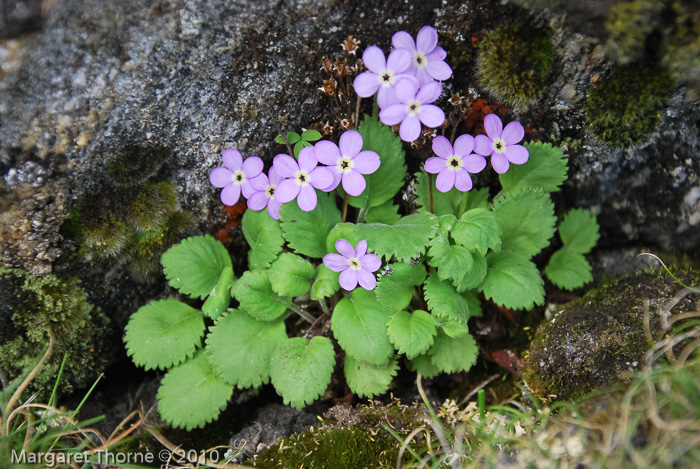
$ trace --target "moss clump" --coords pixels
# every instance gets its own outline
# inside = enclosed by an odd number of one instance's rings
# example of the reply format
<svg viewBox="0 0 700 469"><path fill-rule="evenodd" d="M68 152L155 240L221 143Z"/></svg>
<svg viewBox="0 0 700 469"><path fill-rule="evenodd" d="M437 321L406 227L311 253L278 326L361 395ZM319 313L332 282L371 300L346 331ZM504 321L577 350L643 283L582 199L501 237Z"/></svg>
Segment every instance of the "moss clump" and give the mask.
<svg viewBox="0 0 700 469"><path fill-rule="evenodd" d="M664 107L670 97L674 83L666 69L657 66L638 64L615 67L610 76L589 92L586 104L587 118L599 138L616 147L627 147L640 142L657 129L660 119L659 111Z"/></svg>
<svg viewBox="0 0 700 469"><path fill-rule="evenodd" d="M535 101L544 90L552 70L555 56L554 48L548 34L543 30L519 24L510 24L499 28L484 38L479 45L478 72L481 86L495 95L500 101L517 106L527 105Z"/></svg>
<svg viewBox="0 0 700 469"><path fill-rule="evenodd" d="M683 288L661 270L643 272L619 281L612 281L588 293L580 299L567 305L564 310L549 322L540 326L533 340L530 351L526 354L524 378L529 388L538 396L544 398L555 396L559 399L572 399L602 387L629 381L641 365L645 353L651 346L644 323L643 300L649 300L649 326L652 337L656 336L660 322L660 312L666 302ZM697 310L700 305L698 299L688 298L677 304L672 313ZM686 270L677 275L685 284L694 285L700 284L700 275Z"/></svg>
<svg viewBox="0 0 700 469"><path fill-rule="evenodd" d="M79 242L79 255L88 260L118 265L125 265L135 279L142 282L149 280L160 269L159 260L162 253L169 247L194 230L194 220L190 214L176 210L177 200L174 184L157 179L157 171L161 164L165 150L158 148L147 151L143 149L130 148L119 156L107 167L108 181L97 190L90 191L82 195L64 225L63 233Z"/></svg>
<svg viewBox="0 0 700 469"><path fill-rule="evenodd" d="M93 383L108 363L109 348L105 341L109 320L99 309L95 309L87 300L87 294L80 288L78 279L61 280L53 275L37 277L23 270L0 268L0 365L11 379L20 375L29 367L33 367L44 352L49 340L47 330L51 330L55 339L54 352L32 382L31 391L40 393L40 400L50 394L65 352L68 356L58 391L68 394L75 388L83 388Z"/></svg>
<svg viewBox="0 0 700 469"><path fill-rule="evenodd" d="M360 427L352 427L339 429L326 429L314 432L307 432L296 434L282 440L280 444L274 445L261 453L253 463L255 467L270 468L293 468L302 467L311 469L362 468L391 467L395 464L398 453L398 443L389 436L378 434L373 435Z"/></svg>
<svg viewBox="0 0 700 469"><path fill-rule="evenodd" d="M647 58L653 58L659 46L659 35L661 26L662 11L666 2L659 0L634 0L617 2L610 7L608 20L605 27L607 37L606 50L620 65Z"/></svg>

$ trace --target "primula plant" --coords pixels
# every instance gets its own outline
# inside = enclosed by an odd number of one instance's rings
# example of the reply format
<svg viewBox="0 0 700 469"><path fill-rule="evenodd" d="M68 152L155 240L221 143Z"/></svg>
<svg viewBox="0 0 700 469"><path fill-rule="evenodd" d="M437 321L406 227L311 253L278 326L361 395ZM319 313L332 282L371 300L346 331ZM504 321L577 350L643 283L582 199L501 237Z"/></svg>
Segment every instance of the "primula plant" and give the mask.
<svg viewBox="0 0 700 469"><path fill-rule="evenodd" d="M135 363L148 369L167 370L158 393L160 413L171 424L190 429L215 419L237 388L257 387L270 382L288 405L302 407L324 394L337 365L354 394L369 397L386 392L401 362L426 377L468 370L477 362L478 346L468 329L469 319L482 314L481 304L487 300L507 309L528 309L544 303L544 281L533 257L549 246L557 226L551 196L566 178L567 162L561 150L543 142L522 142L525 128L518 122L503 123L495 114L485 117L486 135L433 138L433 154L407 184L404 142L417 139L422 125L443 126L444 114L434 103L443 89L440 81L451 74L434 28L424 27L415 41L405 32L396 33L388 60L376 46L367 48L363 57L369 71L356 76L355 87L360 98L379 93L378 108L334 142L288 134L287 145L301 142L292 154L277 154L266 176L261 159L228 148L223 155L224 167L214 169L209 177L225 204L236 204L241 194L249 200L241 227L249 246L247 271L235 273L227 248L210 236L194 236L169 249L161 258L168 284L193 299L187 303L168 298L147 304L133 315L126 329L127 348ZM598 237L597 221L584 210L568 213L559 226L562 248L555 252L544 271L551 281L562 288L575 289L591 279L590 267L583 256L592 249ZM472 176L486 169L488 157L500 180L501 190L491 199L488 188L474 188ZM407 206L397 204L413 194L416 202Z"/></svg>

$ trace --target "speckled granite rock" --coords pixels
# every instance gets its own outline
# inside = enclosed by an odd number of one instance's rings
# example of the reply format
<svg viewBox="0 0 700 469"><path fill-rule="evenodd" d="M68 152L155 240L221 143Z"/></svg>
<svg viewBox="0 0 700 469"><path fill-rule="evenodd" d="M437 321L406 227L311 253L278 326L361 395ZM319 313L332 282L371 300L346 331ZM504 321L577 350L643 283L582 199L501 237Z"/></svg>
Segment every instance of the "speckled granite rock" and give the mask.
<svg viewBox="0 0 700 469"><path fill-rule="evenodd" d="M683 88L679 88L658 132L648 142L630 150L613 150L597 142L587 128L581 105L592 79L606 70L607 63L597 40L570 31L559 12L548 10L528 11L513 3L491 2L347 2L319 0L294 1L168 0L146 6L138 1L59 0L44 4L42 31L0 42L0 163L3 214L0 223L3 263L40 273L51 271L63 245L57 228L81 193L95 185L103 168L127 145L163 145L173 150L170 166L183 209L196 213L205 229L211 230L212 220L221 210L216 191L210 187L206 174L219 163L222 149L233 145L247 155L256 154L268 159L284 149L270 142L280 130L296 130L329 119L330 101L321 94L320 57L340 53L340 43L351 34L362 41L362 48L373 43L388 49L392 33L403 28L414 33L424 24L434 24L444 37L452 38L466 61L445 91L479 91L474 72L474 45L484 33L510 20L522 20L550 28L558 55L553 81L539 101L528 108L511 110L511 116L534 130L530 137L556 141L571 136L581 139L581 151L571 152L573 175L565 190L568 205L592 206L600 213L604 244L617 245L639 241L691 251L700 245L700 196L698 186L698 103L683 103Z"/></svg>

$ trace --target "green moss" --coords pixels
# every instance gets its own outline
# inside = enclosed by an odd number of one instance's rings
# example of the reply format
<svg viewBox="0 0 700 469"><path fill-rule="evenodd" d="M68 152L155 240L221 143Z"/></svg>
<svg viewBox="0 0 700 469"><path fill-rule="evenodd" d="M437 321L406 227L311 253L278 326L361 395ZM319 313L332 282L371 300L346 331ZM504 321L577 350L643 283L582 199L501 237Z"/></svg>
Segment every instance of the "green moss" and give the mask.
<svg viewBox="0 0 700 469"><path fill-rule="evenodd" d="M312 469L361 468L394 467L398 453L398 442L390 437L379 434L371 434L358 426L340 429L330 429L293 435L262 452L253 463L255 467L270 468L295 468L302 467Z"/></svg>
<svg viewBox="0 0 700 469"><path fill-rule="evenodd" d="M673 78L682 80L693 79L697 79L700 74L700 17L683 13L679 16L672 34L669 35L666 48L661 62L668 67Z"/></svg>
<svg viewBox="0 0 700 469"><path fill-rule="evenodd" d="M615 67L611 74L589 92L586 104L587 118L599 138L616 147L627 147L643 141L649 134L656 130L660 121L660 111L666 104L674 87L674 82L664 68L650 65L635 64Z"/></svg>
<svg viewBox="0 0 700 469"><path fill-rule="evenodd" d="M539 397L546 398L553 395L560 399L572 399L602 387L628 381L639 367L644 355L651 345L647 338L643 318L643 300L647 299L650 304L650 327L652 336L656 337L659 326L659 312L665 303L683 288L661 270L653 270L639 273L618 281L609 281L570 304L551 321L544 324L538 329L529 352L525 358L526 369L523 376L529 388ZM700 285L700 275L689 269L677 268L676 275L689 285ZM689 297L677 305L673 312L697 310L700 302Z"/></svg>
<svg viewBox="0 0 700 469"><path fill-rule="evenodd" d="M78 279L61 280L52 274L38 278L23 270L0 268L0 331L0 366L13 378L22 374L26 367L33 367L37 358L43 354L48 341L47 329L51 330L55 338L54 352L35 378L30 389L40 393L40 400L50 394L64 355L67 351L68 356L59 388L60 393L69 393L75 388L83 388L93 383L107 364L109 348L104 340L109 322L106 316L87 302L87 294L80 288Z"/></svg>
<svg viewBox="0 0 700 469"><path fill-rule="evenodd" d="M484 38L479 45L478 72L481 86L491 92L501 101L512 105L521 106L534 102L544 90L552 70L555 55L553 46L548 34L543 30L520 24L510 24L499 28Z"/></svg>
<svg viewBox="0 0 700 469"><path fill-rule="evenodd" d="M164 147L157 146L143 147L131 145L125 148L107 167L106 173L114 184L119 185L123 185L140 184L155 176L158 171L166 160L171 154L170 150Z"/></svg>
<svg viewBox="0 0 700 469"><path fill-rule="evenodd" d="M660 28L661 11L664 7L664 0L634 0L617 2L610 7L608 21L605 28L607 36L606 51L621 64L641 60L654 54L654 48L658 47L658 37L655 45L650 39L655 36L654 32Z"/></svg>

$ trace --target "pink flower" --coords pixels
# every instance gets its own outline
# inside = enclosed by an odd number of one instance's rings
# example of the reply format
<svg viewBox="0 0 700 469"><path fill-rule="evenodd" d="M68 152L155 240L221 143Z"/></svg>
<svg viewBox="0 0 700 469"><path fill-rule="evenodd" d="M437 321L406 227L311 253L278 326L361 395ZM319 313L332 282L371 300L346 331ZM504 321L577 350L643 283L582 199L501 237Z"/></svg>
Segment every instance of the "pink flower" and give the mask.
<svg viewBox="0 0 700 469"><path fill-rule="evenodd" d="M525 147L517 144L524 138L524 128L519 122L515 121L508 123L504 129L500 118L494 114L488 114L484 120L484 125L487 135L478 135L475 139L475 152L484 156L491 156L491 162L492 166L497 173L502 174L506 172L509 168L510 163L517 164L522 164L528 161L529 153Z"/></svg>
<svg viewBox="0 0 700 469"><path fill-rule="evenodd" d="M273 161L273 166L281 177L286 178L275 187L275 198L281 203L286 203L296 198L299 206L302 210L309 212L314 209L317 203L317 196L314 188L324 190L334 182L333 172L324 167L317 167L318 161L315 155L314 147L309 146L302 149L299 154L299 162L287 154L278 154Z"/></svg>
<svg viewBox="0 0 700 469"><path fill-rule="evenodd" d="M257 211L261 210L266 207L270 216L274 219L279 219L279 210L281 203L275 196L275 190L277 186L283 179L278 173L275 167L271 167L269 173L269 177L263 174L251 181L251 184L255 192L248 197L247 206L251 209Z"/></svg>
<svg viewBox="0 0 700 469"><path fill-rule="evenodd" d="M252 156L243 161L240 152L232 148L224 150L222 157L225 167L218 167L213 169L210 173L209 178L212 185L218 188L223 188L220 196L223 203L229 206L234 205L238 202L241 192L247 199L254 191L251 185L251 180L257 177L261 174L263 167L263 162L258 156Z"/></svg>
<svg viewBox="0 0 700 469"><path fill-rule="evenodd" d="M335 189L342 180L343 189L352 196L359 196L366 189L366 182L363 175L373 173L380 167L380 157L375 151L361 151L363 144L362 136L356 130L349 130L342 134L339 141L339 146L332 142L326 140L318 142L315 146L315 153L321 163L326 164L333 173L334 177L333 183L324 190L329 191Z"/></svg>
<svg viewBox="0 0 700 469"><path fill-rule="evenodd" d="M435 29L430 26L424 26L418 33L415 43L410 34L404 31L396 32L392 38L392 43L395 48L403 48L407 50L411 53L411 65L405 72L415 74L421 84L429 82L434 79L443 81L449 79L452 75L452 68L444 61L446 54L443 48L437 45L438 35Z"/></svg>
<svg viewBox="0 0 700 469"><path fill-rule="evenodd" d="M428 158L424 167L426 171L433 174L437 173L436 186L440 192L448 192L453 186L463 192L471 190L473 186L469 173L477 173L484 169L486 162L485 158L472 153L476 141L471 135L465 134L455 140L454 149L445 136L439 136L433 139L432 148L437 157Z"/></svg>
<svg viewBox="0 0 700 469"><path fill-rule="evenodd" d="M369 97L376 93L378 105L382 108L398 102L396 98L395 87L401 78L411 79L417 81L413 75L403 73L411 64L411 57L408 51L403 49L394 49L386 60L382 50L376 46L369 46L363 54L363 62L370 71L362 73L355 78L353 85L359 97Z"/></svg>
<svg viewBox="0 0 700 469"><path fill-rule="evenodd" d="M340 272L339 281L341 287L348 291L354 290L359 282L360 286L367 290L371 290L375 288L376 284L376 280L373 273L379 269L381 265L381 260L376 254L367 254L367 242L364 240L359 241L355 249L347 240L341 238L336 241L335 246L337 250L340 254L331 253L324 255L323 262L331 271Z"/></svg>
<svg viewBox="0 0 700 469"><path fill-rule="evenodd" d="M433 128L440 127L444 122L446 114L437 106L430 104L436 100L442 91L442 85L434 81L421 85L420 89L412 82L402 78L397 85L396 91L399 104L394 104L381 110L379 116L381 121L387 125L395 125L401 123L399 134L402 140L408 142L414 141L420 136L422 128L421 123Z"/></svg>

